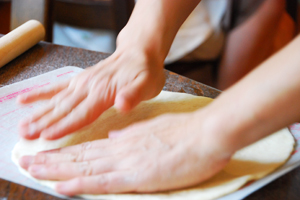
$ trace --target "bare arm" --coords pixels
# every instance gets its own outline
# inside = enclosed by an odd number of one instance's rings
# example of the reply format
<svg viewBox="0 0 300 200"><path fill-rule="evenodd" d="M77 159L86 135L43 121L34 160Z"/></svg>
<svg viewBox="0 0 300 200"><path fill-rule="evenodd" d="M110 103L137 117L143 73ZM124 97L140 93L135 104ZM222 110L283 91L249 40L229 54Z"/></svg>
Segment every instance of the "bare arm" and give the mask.
<svg viewBox="0 0 300 200"><path fill-rule="evenodd" d="M201 0L191 0L187 1L181 0L173 1L175 0L154 0L150 1L146 0L138 0L130 19L128 23L118 36L117 43L118 48L121 48L123 46L130 47L131 45L144 46L145 50L152 51L152 53L156 53L155 57L156 56L164 60L168 52L174 38L181 25L196 6Z"/></svg>
<svg viewBox="0 0 300 200"><path fill-rule="evenodd" d="M207 109L210 117L206 126L211 132L213 137L217 136L221 138L219 141L223 147L231 152L235 151L264 137L271 133L300 119L300 105L299 101L300 97L300 80L299 76L300 72L300 36L297 36L289 45L266 61L259 66L252 72L236 84L227 90L212 104ZM212 126L211 122L219 125L217 126Z"/></svg>
<svg viewBox="0 0 300 200"><path fill-rule="evenodd" d="M286 5L286 0L265 0L256 12L247 20L239 26L233 29L228 35L226 40L226 44L219 69L218 76L218 89L224 90L239 80L273 54L290 42L295 37L295 27L294 22L285 10Z"/></svg>
<svg viewBox="0 0 300 200"><path fill-rule="evenodd" d="M204 108L192 113L163 115L153 119L135 124L130 127L110 133L110 139L92 141L89 149L82 150L82 146L78 145L38 154L37 156L26 156L20 159L21 166L37 179L51 179L64 181L56 185L56 191L65 195L72 195L84 193L115 193L132 191L137 192L154 192L182 188L200 183L216 174L227 164L233 153L241 148L258 140L285 126L289 125L300 118L300 106L299 102L300 94L300 35L291 44L262 64L258 68L222 94L215 101ZM93 171L91 175L82 174L85 171ZM88 161L85 170L81 166ZM74 161L74 157L83 159Z"/></svg>
<svg viewBox="0 0 300 200"><path fill-rule="evenodd" d="M51 99L50 103L42 110L21 122L19 126L20 134L27 139L35 139L41 136L47 139L56 139L73 132L91 123L100 116L103 112L114 104L120 111L127 111L133 108L141 101L149 99L159 94L164 84L163 62L167 54L178 29L190 13L200 0L150 0L139 0L128 23L120 33L117 40L117 49L110 57L90 68L72 79L66 84L61 84L55 87L35 91L17 99L21 103L28 103L43 99Z"/></svg>
<svg viewBox="0 0 300 200"><path fill-rule="evenodd" d="M269 59L240 81L220 95L215 101L204 108L192 113L163 115L148 121L137 123L130 127L110 133L110 138L91 142L89 148L83 150L82 146L78 145L41 153L35 156L26 156L20 159L20 165L36 178L40 179L61 180L56 186L56 191L65 195L72 195L90 193L94 194L105 193L136 192L152 192L183 188L197 184L211 177L222 169L235 151L264 137L279 129L292 123L300 118L300 106L299 102L300 96L300 35L292 43ZM92 173L87 175L87 171Z"/></svg>

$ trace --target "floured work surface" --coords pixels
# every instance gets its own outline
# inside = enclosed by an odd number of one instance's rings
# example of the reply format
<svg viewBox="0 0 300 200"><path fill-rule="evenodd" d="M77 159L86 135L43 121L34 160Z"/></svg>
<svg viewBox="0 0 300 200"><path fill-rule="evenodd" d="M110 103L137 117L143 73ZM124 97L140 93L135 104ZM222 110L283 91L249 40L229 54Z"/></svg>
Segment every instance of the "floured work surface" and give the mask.
<svg viewBox="0 0 300 200"><path fill-rule="evenodd" d="M196 187L190 189L179 191L149 195L143 195L143 199L200 199L201 195L205 199L210 198L214 198L228 193L237 189L249 180L258 178L272 171L276 168L289 156L293 146L293 139L289 133L283 132L270 136L271 140L266 139L258 143L254 148L256 152L254 155L250 147L235 155L234 158L224 170L212 179ZM31 105L23 106L19 106L15 104L15 97L20 94L36 88L45 86L67 78L78 73L81 69L68 67L64 68L18 83L0 89L1 99L1 108L6 108L0 112L1 122L5 120L7 123L0 124L0 131L4 130L5 134L1 134L1 141L5 142L5 138L9 140L5 146L1 158L6 161L1 164L2 172L0 175L2 178L10 180L57 196L55 192L39 185L19 174L16 167L10 162L10 152L13 146L18 140L17 131L16 127L18 120L33 112L37 108L46 102L39 102ZM294 168L297 164L299 155L295 156L297 153L292 156L293 163L289 163L282 167L282 170L270 175L265 178L250 185L232 194L221 198L239 199L262 186L261 181L265 180L263 184L265 184L279 175ZM194 102L198 105L192 109L196 109L199 105L199 101L194 101L194 97L190 95L178 96L178 93L162 93L156 98L163 109L162 103L170 104L170 101L175 104L179 102L187 104L187 97L189 106ZM122 195L110 195L102 196L102 199L115 199L119 197L131 199L135 198L140 199L140 195L132 196L128 194ZM72 136L67 136L70 138L65 138L59 141L56 141L56 145L46 147L42 145L40 150L44 150L44 148L54 148L65 145ZM281 154L280 158L273 156L278 154L278 148L284 148L279 151ZM287 141L286 146L282 145L282 141ZM212 191L207 186L215 186ZM97 126L94 124L90 126L95 129ZM17 153L15 158L21 155ZM202 186L202 192L198 189ZM220 184L216 186L216 182ZM149 104L146 101L145 105ZM34 151L29 154L34 154ZM77 143L76 140L71 139ZM280 144L278 147L278 140Z"/></svg>

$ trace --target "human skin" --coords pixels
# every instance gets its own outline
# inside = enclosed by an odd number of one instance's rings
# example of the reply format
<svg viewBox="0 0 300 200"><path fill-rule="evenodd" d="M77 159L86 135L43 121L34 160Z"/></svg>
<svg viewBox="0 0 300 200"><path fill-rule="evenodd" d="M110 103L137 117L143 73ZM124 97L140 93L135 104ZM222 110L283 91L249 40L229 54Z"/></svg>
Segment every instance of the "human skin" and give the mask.
<svg viewBox="0 0 300 200"><path fill-rule="evenodd" d="M118 36L117 41L117 49L110 57L103 61L88 69L68 82L49 89L37 90L18 98L18 103L28 103L43 99L48 99L52 98L48 106L19 123L19 131L22 136L27 139L35 139L41 136L47 139L56 139L66 135L91 123L107 109L113 105L118 109L125 112L131 109L141 101L149 99L159 94L164 84L165 79L163 69L163 63L175 36L181 25L190 13L199 2L199 0L184 1L162 0L155 0L151 1L143 0L139 0L128 23Z"/></svg>
<svg viewBox="0 0 300 200"><path fill-rule="evenodd" d="M57 192L70 196L83 193L97 194L101 193L140 192L150 192L181 188L196 184L208 179L224 167L234 152L300 119L299 109L300 87L300 80L298 76L300 72L300 48L300 35L291 44L265 62L236 84L223 93L213 102L204 108L192 113L163 115L153 119L135 124L123 130L111 132L108 139L95 141L90 143L40 153L36 156L26 156L20 159L21 166L28 171L34 178L42 179L63 180L56 185Z"/></svg>
<svg viewBox="0 0 300 200"><path fill-rule="evenodd" d="M110 193L133 192L151 192L168 190L191 186L207 179L224 167L230 156L210 148L209 144L204 135L198 134L198 122L199 118L190 114L182 114L178 115L163 115L152 120L139 123L125 129L120 132L110 132L110 139L99 140L58 150L54 150L49 152L39 153L36 157L28 156L21 158L20 163L23 168L27 170L34 177L38 179L46 179L67 181L56 184L56 191L62 194L72 196L78 194L93 194Z"/></svg>
<svg viewBox="0 0 300 200"><path fill-rule="evenodd" d="M300 119L299 109L300 87L300 81L299 77L300 71L300 35L292 43L263 63L236 84L225 91L214 101L204 108L191 113L181 114L171 114L160 116L151 120L138 123L119 131L111 131L108 139L95 141L90 143L40 153L36 156L25 156L21 158L20 165L34 177L39 179L62 180L56 186L57 192L70 196L83 193L98 194L103 193L140 192L153 192L181 188L197 184L211 177L224 167L234 152Z"/></svg>
<svg viewBox="0 0 300 200"><path fill-rule="evenodd" d="M286 11L286 0L265 0L256 12L247 20L239 26L230 31L226 39L226 43L218 71L218 83L216 87L219 89L224 90L239 80L273 54L279 50L291 41L295 35L295 26L294 22Z"/></svg>

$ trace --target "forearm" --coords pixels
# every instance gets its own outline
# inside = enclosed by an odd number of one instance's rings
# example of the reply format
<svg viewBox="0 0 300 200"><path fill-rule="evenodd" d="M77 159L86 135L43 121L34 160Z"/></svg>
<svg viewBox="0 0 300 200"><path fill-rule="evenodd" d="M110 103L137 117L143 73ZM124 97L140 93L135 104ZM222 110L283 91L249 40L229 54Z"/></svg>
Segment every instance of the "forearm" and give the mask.
<svg viewBox="0 0 300 200"><path fill-rule="evenodd" d="M168 52L174 38L178 30L182 24L195 7L201 0L188 0L190 1L182 0L150 0L138 0L130 19L128 23L120 33L117 40L117 49L121 49L131 47L137 47L149 54L152 54L156 59L160 59L162 63Z"/></svg>
<svg viewBox="0 0 300 200"><path fill-rule="evenodd" d="M285 0L266 0L252 16L242 24L231 31L226 40L226 44L219 69L218 78L218 88L225 89L240 79L265 60L271 55L293 39L293 22L285 11Z"/></svg>
<svg viewBox="0 0 300 200"><path fill-rule="evenodd" d="M233 152L262 138L300 119L300 105L299 101L300 97L300 80L299 76L300 72L300 36L299 36L282 50L263 63L252 72L232 87L226 91L213 103L206 109L209 121L205 127L212 130L212 137L218 138L221 145Z"/></svg>

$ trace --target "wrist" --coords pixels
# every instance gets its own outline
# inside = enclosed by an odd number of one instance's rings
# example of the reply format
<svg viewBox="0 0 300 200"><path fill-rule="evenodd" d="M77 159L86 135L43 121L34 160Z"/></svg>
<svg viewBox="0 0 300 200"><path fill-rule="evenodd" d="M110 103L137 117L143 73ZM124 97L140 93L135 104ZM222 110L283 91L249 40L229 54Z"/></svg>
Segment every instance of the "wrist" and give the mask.
<svg viewBox="0 0 300 200"><path fill-rule="evenodd" d="M240 149L260 139L266 135L264 125L260 121L255 111L255 107L249 104L245 105L243 100L238 98L244 98L242 97L233 97L229 91L225 91L214 101L209 105L203 109L196 111L196 115L201 116L205 119L202 123L202 131L206 133L205 138L206 141L220 152L224 152L227 154L233 154Z"/></svg>
<svg viewBox="0 0 300 200"><path fill-rule="evenodd" d="M238 150L243 147L239 140L241 135L241 131L243 128L236 124L240 123L235 121L234 108L232 113L230 109L223 105L229 105L221 101L218 97L218 100L215 100L210 104L204 108L199 110L195 112L195 118L201 121L201 126L199 126L199 133L201 133L201 138L202 144L213 151L212 155L217 154L225 159L229 158Z"/></svg>
<svg viewBox="0 0 300 200"><path fill-rule="evenodd" d="M235 152L228 148L224 143L223 138L217 136L219 132L215 123L217 122L217 118L211 117L207 117L206 107L195 112L188 114L189 116L188 120L187 133L186 137L190 138L186 146L186 150L193 146L193 150L197 156L199 161L203 162L207 157L206 166L208 167L208 171L218 172L220 170L226 165L234 153Z"/></svg>
<svg viewBox="0 0 300 200"><path fill-rule="evenodd" d="M168 53L168 49L162 47L163 42L159 35L160 34L152 34L148 32L145 30L134 30L127 25L119 34L117 38L117 45L116 52L122 53L127 52L131 54L135 55L136 59L139 56L147 61L153 61L163 68L163 64L166 57Z"/></svg>

